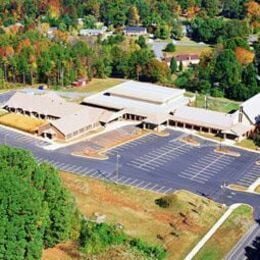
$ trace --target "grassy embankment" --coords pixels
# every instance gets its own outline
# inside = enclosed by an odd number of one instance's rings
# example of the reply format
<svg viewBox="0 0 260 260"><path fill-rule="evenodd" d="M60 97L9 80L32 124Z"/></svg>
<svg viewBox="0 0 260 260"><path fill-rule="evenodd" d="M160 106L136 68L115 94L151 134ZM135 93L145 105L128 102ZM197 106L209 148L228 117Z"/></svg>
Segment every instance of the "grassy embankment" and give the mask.
<svg viewBox="0 0 260 260"><path fill-rule="evenodd" d="M169 259L183 259L209 229L219 218L224 213L225 209L220 205L214 202L185 191L180 191L162 200L167 202L167 207L163 208L154 203L164 195L156 193L137 189L125 186L113 184L84 177L76 176L66 173L60 173L64 183L74 195L78 206L80 210L85 216L90 217L97 213L106 216L106 221L112 224L119 223L124 226L124 231L129 235L133 237L140 238L151 244L163 245L168 249Z"/></svg>
<svg viewBox="0 0 260 260"><path fill-rule="evenodd" d="M195 260L212 260L210 259L219 260L223 259L228 253L235 245L239 240L247 231L250 226L253 222L253 210L250 206L246 205L242 205L233 211L233 212L221 227L217 231L208 241L195 257Z"/></svg>
<svg viewBox="0 0 260 260"><path fill-rule="evenodd" d="M46 123L45 122L45 121L30 117L19 114L11 113L7 114L5 114L1 116L0 117L0 124L10 127L15 128L19 130L26 132L34 134L38 127Z"/></svg>

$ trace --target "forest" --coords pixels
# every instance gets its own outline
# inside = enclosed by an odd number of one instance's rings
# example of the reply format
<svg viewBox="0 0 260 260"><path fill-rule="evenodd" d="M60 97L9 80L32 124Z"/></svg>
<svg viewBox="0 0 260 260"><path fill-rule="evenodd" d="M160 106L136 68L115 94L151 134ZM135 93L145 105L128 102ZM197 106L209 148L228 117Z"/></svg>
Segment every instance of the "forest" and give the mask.
<svg viewBox="0 0 260 260"><path fill-rule="evenodd" d="M0 179L1 183L0 190L0 258L9 260L14 259L41 259L42 254L44 249L51 248L58 244L69 240L78 243L80 252L82 252L82 257L87 256L91 256L105 252L110 246L122 246L127 250L135 251L142 259L165 259L166 255L166 250L160 246L152 246L139 239L128 236L124 232L113 225L105 223L97 223L82 215L76 205L74 198L71 194L64 186L57 170L52 166L45 163L39 164L30 152L23 150L0 145Z"/></svg>
<svg viewBox="0 0 260 260"><path fill-rule="evenodd" d="M90 79L94 77L103 78L112 76L160 83L170 86L176 86L217 96L223 96L238 100L244 100L260 91L259 80L259 40L252 45L247 41L250 35L259 33L260 1L244 0L175 0L152 1L144 0L91 0L87 1L65 0L0 0L0 88L7 88L11 84L21 83L25 84L46 83L52 86L67 86L77 78L84 77ZM193 41L208 43L212 48L212 52L202 53L200 64L183 71L169 68L166 63L156 59L153 53L142 36L136 40L130 40L126 49L126 40L122 32L123 26L145 26L149 32L159 39L181 39L183 35L182 26L190 28L189 36ZM94 42L86 41L78 37L79 25L79 18L83 23L83 28L95 28L98 23L104 23L114 34L103 41L99 36ZM57 28L52 38L46 36L49 29L53 27ZM172 77L172 73L176 74L177 79Z"/></svg>

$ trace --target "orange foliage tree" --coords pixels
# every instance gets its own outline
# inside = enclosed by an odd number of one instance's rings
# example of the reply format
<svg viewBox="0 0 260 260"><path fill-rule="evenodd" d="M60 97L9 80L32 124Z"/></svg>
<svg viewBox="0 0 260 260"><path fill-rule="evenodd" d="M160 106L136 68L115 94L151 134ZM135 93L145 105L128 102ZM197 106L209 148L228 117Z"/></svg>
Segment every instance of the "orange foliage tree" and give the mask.
<svg viewBox="0 0 260 260"><path fill-rule="evenodd" d="M247 65L253 62L255 55L253 52L248 50L241 47L237 47L235 50L236 57L240 64Z"/></svg>

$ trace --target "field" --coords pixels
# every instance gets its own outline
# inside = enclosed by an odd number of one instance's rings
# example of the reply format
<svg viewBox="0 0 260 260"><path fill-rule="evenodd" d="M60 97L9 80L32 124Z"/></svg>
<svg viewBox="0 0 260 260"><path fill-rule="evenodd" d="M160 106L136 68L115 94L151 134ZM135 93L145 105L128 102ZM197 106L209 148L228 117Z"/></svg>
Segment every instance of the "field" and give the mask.
<svg viewBox="0 0 260 260"><path fill-rule="evenodd" d="M220 98L208 97L207 104L207 108L210 110L212 110L220 112L228 113L235 110L239 109L239 102L234 101L223 98ZM201 108L205 108L206 104L205 99L205 95L197 95L197 98L194 104L195 107Z"/></svg>
<svg viewBox="0 0 260 260"><path fill-rule="evenodd" d="M244 148L255 150L257 149L257 147L253 141L252 139L246 139L244 140L240 141L242 142L237 143L237 146Z"/></svg>
<svg viewBox="0 0 260 260"><path fill-rule="evenodd" d="M76 88L76 87L68 89L69 88L64 89L67 91L78 92L84 93L82 92L91 93L95 93L103 91L109 88L124 82L124 80L122 79L112 78L100 79L94 78L96 79L92 79L85 87L80 87Z"/></svg>
<svg viewBox="0 0 260 260"><path fill-rule="evenodd" d="M134 237L139 237L152 244L162 244L168 249L169 255L169 259L183 259L186 255L201 238L218 219L222 215L225 210L222 206L206 199L185 191L180 191L165 198L160 201L162 204L166 202L167 208L162 208L155 203L156 200L161 198L161 194L146 191L124 186L104 182L85 177L76 176L62 172L61 176L65 184L74 195L78 206L82 213L88 217L93 217L95 213L101 214L106 216L106 220L111 223L119 223L123 225L126 233Z"/></svg>
<svg viewBox="0 0 260 260"><path fill-rule="evenodd" d="M203 52L206 52L210 50L211 48L206 45L198 45L190 46L186 45L188 46L182 45L176 45L176 50L173 54L175 55L188 54L186 53L195 54L201 55Z"/></svg>
<svg viewBox="0 0 260 260"><path fill-rule="evenodd" d="M253 209L249 206L245 205L241 205L241 206L234 210L227 220L217 231L205 245L195 257L196 260L212 260L210 259L218 260L223 259L226 255L233 247L236 243L246 232L252 223L253 219Z"/></svg>
<svg viewBox="0 0 260 260"><path fill-rule="evenodd" d="M44 120L40 120L35 118L30 118L32 117L25 116L18 114L12 113L11 113L1 116L0 117L0 124L14 128L30 133L35 133L35 132L39 126L43 125L45 122Z"/></svg>

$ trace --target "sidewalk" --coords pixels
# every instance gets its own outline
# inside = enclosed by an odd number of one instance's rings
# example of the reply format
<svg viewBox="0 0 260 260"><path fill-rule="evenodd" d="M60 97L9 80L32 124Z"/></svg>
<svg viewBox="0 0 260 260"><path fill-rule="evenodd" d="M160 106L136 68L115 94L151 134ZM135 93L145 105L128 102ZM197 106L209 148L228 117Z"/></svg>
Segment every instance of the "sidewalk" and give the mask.
<svg viewBox="0 0 260 260"><path fill-rule="evenodd" d="M206 243L214 234L223 223L224 223L234 210L240 206L242 205L238 203L230 206L228 209L222 216L214 225L208 232L199 242L185 258L185 260L192 260L195 256Z"/></svg>

